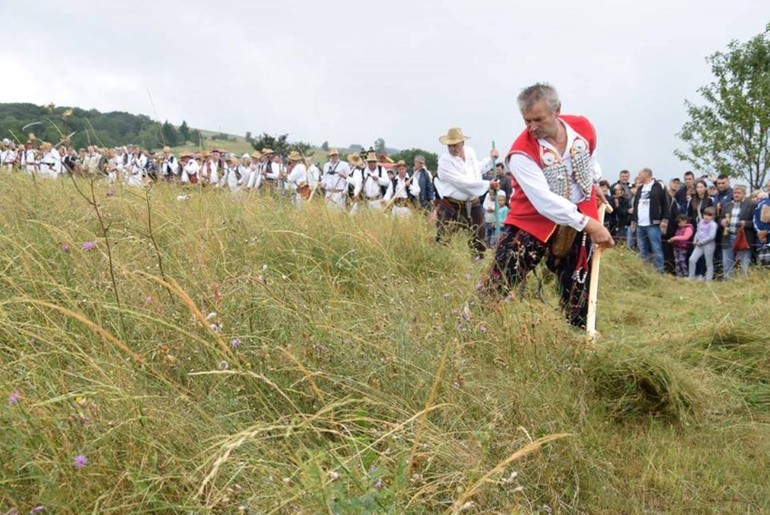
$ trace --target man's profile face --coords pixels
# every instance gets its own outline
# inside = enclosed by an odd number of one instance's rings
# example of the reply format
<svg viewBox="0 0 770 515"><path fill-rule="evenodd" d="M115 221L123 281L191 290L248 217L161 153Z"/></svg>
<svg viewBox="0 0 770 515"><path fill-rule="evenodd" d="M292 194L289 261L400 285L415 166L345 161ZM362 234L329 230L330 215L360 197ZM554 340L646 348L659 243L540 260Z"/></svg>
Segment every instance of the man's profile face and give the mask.
<svg viewBox="0 0 770 515"><path fill-rule="evenodd" d="M459 157L461 154L462 150L464 147L464 141L458 143L447 145L448 151L451 155L455 157Z"/></svg>
<svg viewBox="0 0 770 515"><path fill-rule="evenodd" d="M424 165L424 162L423 162L419 160L414 160L414 169L417 170L421 169Z"/></svg>
<svg viewBox="0 0 770 515"><path fill-rule="evenodd" d="M537 139L542 139L555 138L558 132L559 123L558 118L560 111L551 112L545 100L540 100L533 105L529 110L523 112L522 115L528 131Z"/></svg>

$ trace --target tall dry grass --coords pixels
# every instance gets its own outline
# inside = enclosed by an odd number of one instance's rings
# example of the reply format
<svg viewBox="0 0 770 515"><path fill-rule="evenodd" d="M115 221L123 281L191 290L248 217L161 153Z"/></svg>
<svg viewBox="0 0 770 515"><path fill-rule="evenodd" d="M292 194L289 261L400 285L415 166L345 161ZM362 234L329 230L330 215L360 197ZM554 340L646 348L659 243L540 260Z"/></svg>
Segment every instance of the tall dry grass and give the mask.
<svg viewBox="0 0 770 515"><path fill-rule="evenodd" d="M533 279L520 301L482 304L474 289L486 266L472 263L463 240L437 247L430 227L418 220L391 220L378 213L349 217L312 204L298 210L285 199L189 189L189 200L178 201L178 189L159 184L149 192L119 189L112 197L101 183L94 190L104 223L68 181L32 183L27 176L9 175L0 191L0 392L10 399L0 406L0 513L43 506L50 512L395 513L512 512L770 511L770 492L760 471L770 469L770 397L767 274L727 283L686 283L655 275L626 250L606 253L599 310L600 346L590 346L560 319L552 279L541 273L543 300ZM75 467L78 455L87 458L86 466Z"/></svg>

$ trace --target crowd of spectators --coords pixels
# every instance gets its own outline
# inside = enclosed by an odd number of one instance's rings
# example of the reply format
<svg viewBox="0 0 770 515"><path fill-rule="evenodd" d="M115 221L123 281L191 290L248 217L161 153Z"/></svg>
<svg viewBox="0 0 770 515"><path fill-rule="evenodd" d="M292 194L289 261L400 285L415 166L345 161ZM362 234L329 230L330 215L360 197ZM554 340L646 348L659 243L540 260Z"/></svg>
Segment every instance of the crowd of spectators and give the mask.
<svg viewBox="0 0 770 515"><path fill-rule="evenodd" d="M692 171L685 172L683 178L674 178L667 183L654 179L651 169L641 169L633 182L629 170L620 171L618 180L611 186L607 180L600 181L602 192L614 211L604 220L614 237L638 252L645 262L651 262L658 272L674 274L682 278L712 280L716 277L726 279L733 277L738 267L745 275L753 265L770 269L770 245L767 240L770 227L770 180L763 188L749 192L746 186L741 184L732 185L728 175L695 177Z"/></svg>
<svg viewBox="0 0 770 515"><path fill-rule="evenodd" d="M383 164L373 152L349 155L341 162L335 149L330 154L330 162L323 166L304 156L279 156L269 149L239 156L216 150L174 155L168 147L157 153L147 152L136 146L103 149L93 146L76 151L66 145L32 141L18 147L6 140L0 143L0 167L10 170L15 167L40 176L54 178L66 173L89 175L102 173L112 181L121 180L130 185L140 186L154 180L248 190L284 188L299 201L318 188L319 196L326 195L327 205L352 205L352 213L363 203L370 207L407 211L408 206L429 212L437 196L433 184L433 173L427 170L424 158L419 156L407 172L407 163ZM605 180L599 182L601 193L613 210L604 221L614 238L639 253L642 260L651 263L657 271L691 279L730 279L738 266L745 275L752 266L770 268L770 246L768 235L770 228L770 180L763 188L749 192L743 184L732 185L728 175L696 177L690 170L666 183L653 177L653 171L644 167L632 182L629 170L622 170L614 185ZM483 178L500 180L500 190L485 198L486 245L494 246L503 226L512 189L512 177L494 150L482 165ZM335 174L338 160L347 173Z"/></svg>

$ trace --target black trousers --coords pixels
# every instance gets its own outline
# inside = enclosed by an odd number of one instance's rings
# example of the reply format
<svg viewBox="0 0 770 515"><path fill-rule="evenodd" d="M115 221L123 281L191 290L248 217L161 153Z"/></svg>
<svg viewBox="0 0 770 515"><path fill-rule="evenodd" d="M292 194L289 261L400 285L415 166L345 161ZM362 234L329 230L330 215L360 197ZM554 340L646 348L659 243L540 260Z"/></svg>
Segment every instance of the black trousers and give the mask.
<svg viewBox="0 0 770 515"><path fill-rule="evenodd" d="M486 233L486 226L484 218L484 210L481 202L471 208L469 218L467 210L464 204L457 203L444 199L439 199L437 207L437 231L436 242L442 242L447 234L452 233L462 228L469 231L471 234L470 245L474 251L476 256L482 257L486 249L485 237Z"/></svg>
<svg viewBox="0 0 770 515"><path fill-rule="evenodd" d="M514 226L506 226L498 241L495 251L495 259L491 266L486 288L504 296L513 288L523 283L530 272L545 258L547 268L557 275L560 293L560 304L570 324L577 327L585 328L588 306L588 290L590 282L590 262L592 242L583 232L578 232L566 256L558 258L552 254L550 245L542 242L530 234Z"/></svg>

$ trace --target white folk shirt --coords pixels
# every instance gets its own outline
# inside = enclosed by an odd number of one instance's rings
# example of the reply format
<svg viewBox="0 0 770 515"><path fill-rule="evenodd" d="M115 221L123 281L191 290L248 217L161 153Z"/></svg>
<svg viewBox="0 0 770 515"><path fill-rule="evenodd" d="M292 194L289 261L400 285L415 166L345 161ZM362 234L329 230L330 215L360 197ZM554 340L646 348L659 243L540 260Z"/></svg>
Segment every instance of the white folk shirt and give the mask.
<svg viewBox="0 0 770 515"><path fill-rule="evenodd" d="M335 164L332 164L330 160L324 166L322 183L325 190L330 191L344 191L348 186L348 177L350 174L350 169L349 164L343 161L339 161Z"/></svg>
<svg viewBox="0 0 770 515"><path fill-rule="evenodd" d="M191 176L197 176L200 170L200 165L197 160L193 159L189 159L183 169L182 182L189 182Z"/></svg>
<svg viewBox="0 0 770 515"><path fill-rule="evenodd" d="M283 164L275 162L270 162L268 167L266 167L266 173L265 178L271 180L278 180L283 169Z"/></svg>
<svg viewBox="0 0 770 515"><path fill-rule="evenodd" d="M34 149L28 149L25 154L25 159L24 159L27 172L34 172L37 168L38 165Z"/></svg>
<svg viewBox="0 0 770 515"><path fill-rule="evenodd" d="M298 163L293 167L291 172L286 179L289 184L296 188L302 184L308 184L308 176L307 171L305 165L301 163Z"/></svg>
<svg viewBox="0 0 770 515"><path fill-rule="evenodd" d="M174 176L178 175L179 171L179 164L177 160L173 154L169 154L168 156L164 158L162 169L162 175L167 176Z"/></svg>
<svg viewBox="0 0 770 515"><path fill-rule="evenodd" d="M387 202L394 198L398 199L403 198L408 198L407 189L407 182L409 178L407 177L402 178L397 176L396 179L396 187L394 192L392 181L388 181L388 189L384 198L385 201ZM409 186L409 193L414 197L418 197L420 192L420 188L417 181L413 180Z"/></svg>
<svg viewBox="0 0 770 515"><path fill-rule="evenodd" d="M447 154L442 155L438 163L437 176L434 183L437 191L442 198L448 198L459 201L473 201L488 191L489 182L482 179L482 172L474 150L466 145L464 149L465 159Z"/></svg>
<svg viewBox="0 0 770 515"><path fill-rule="evenodd" d="M315 164L311 164L307 170L308 178L308 184L311 189L315 189L320 180L321 172Z"/></svg>
<svg viewBox="0 0 770 515"><path fill-rule="evenodd" d="M565 151L561 157L562 161L568 168L570 181L570 199L565 198L551 191L540 166L527 156L520 154L512 154L508 160L508 166L517 182L535 209L542 215L558 225L568 225L579 231L583 230L588 221L586 217L578 211L576 204L583 200L583 194L579 187L572 177L571 156L570 151L574 142L579 136L570 126L564 123L567 133L567 143L565 147ZM601 170L593 155L591 158L594 171L594 181L598 180L601 176ZM558 150L543 139L538 139L540 146L552 149L558 156Z"/></svg>
<svg viewBox="0 0 770 515"><path fill-rule="evenodd" d="M359 170L358 174L354 174L354 185L355 183L354 197L363 190L364 197L367 199L378 199L382 196L381 187L388 187L391 183L386 171L379 166L372 170L367 166L363 170Z"/></svg>
<svg viewBox="0 0 770 515"><path fill-rule="evenodd" d="M248 168L248 176L246 182L246 189L253 189L259 185L260 165L258 162L252 162Z"/></svg>

